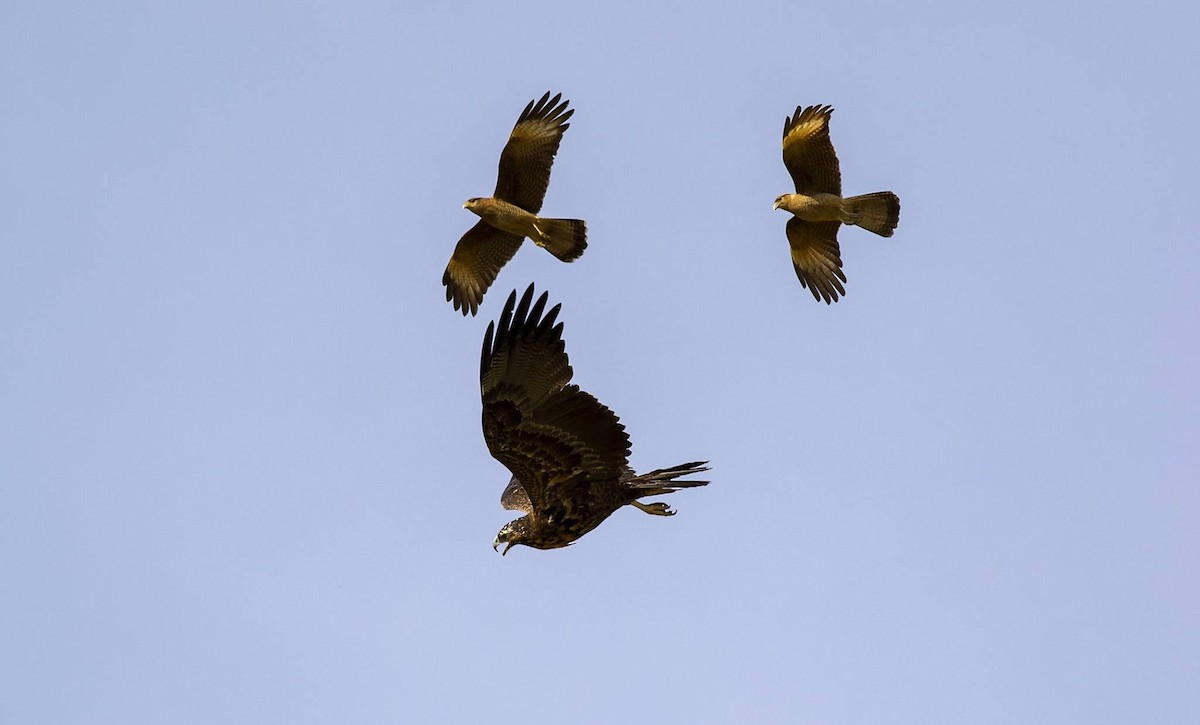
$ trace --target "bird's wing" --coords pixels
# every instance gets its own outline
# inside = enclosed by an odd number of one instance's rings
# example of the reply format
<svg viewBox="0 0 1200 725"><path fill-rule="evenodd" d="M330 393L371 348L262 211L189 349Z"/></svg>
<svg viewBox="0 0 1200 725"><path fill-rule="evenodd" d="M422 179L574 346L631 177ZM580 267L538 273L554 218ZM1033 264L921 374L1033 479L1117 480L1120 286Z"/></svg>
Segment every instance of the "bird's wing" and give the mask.
<svg viewBox="0 0 1200 725"><path fill-rule="evenodd" d="M544 292L532 306L533 288L531 284L517 305L515 291L508 297L498 325L489 323L481 354L482 433L492 455L511 470L535 512L565 493L554 488L577 485L582 481L616 480L626 465L630 448L628 436L616 415L592 396L569 383L572 372L561 335L562 323L555 324L560 305L543 315L548 296Z"/></svg>
<svg viewBox="0 0 1200 725"><path fill-rule="evenodd" d="M530 101L519 118L501 155L494 197L516 205L534 214L540 211L549 182L552 165L563 135L568 126L567 120L574 114L574 109L567 110L568 101L560 101L561 93L553 97L547 92L539 101Z"/></svg>
<svg viewBox="0 0 1200 725"><path fill-rule="evenodd" d="M468 314L475 315L486 291L495 280L499 271L514 255L523 241L523 237L501 231L481 220L463 235L453 252L443 276L447 301L453 301L455 310L461 309L464 316Z"/></svg>
<svg viewBox="0 0 1200 725"><path fill-rule="evenodd" d="M528 495L519 480L514 476L510 481L501 496L501 503L503 508L507 509L520 511L528 514L534 512Z"/></svg>
<svg viewBox="0 0 1200 725"><path fill-rule="evenodd" d="M807 222L793 216L786 224L786 234L790 245L792 259L796 273L802 285L810 290L818 301L824 300L827 304L837 300L840 295L846 294L843 285L846 278L841 268L842 264L837 236L840 222Z"/></svg>
<svg viewBox="0 0 1200 725"><path fill-rule="evenodd" d="M841 196L841 180L838 160L829 136L828 122L833 109L829 106L810 106L802 109L798 106L794 115L785 119L782 142L784 163L795 184L796 193L810 195L814 193L829 193Z"/></svg>

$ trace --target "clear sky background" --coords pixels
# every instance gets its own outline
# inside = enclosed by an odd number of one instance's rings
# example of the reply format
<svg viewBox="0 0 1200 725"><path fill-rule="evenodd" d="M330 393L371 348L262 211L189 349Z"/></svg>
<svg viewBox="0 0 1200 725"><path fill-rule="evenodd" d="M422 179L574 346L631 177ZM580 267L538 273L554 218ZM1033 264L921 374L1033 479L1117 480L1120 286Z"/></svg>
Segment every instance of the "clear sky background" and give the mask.
<svg viewBox="0 0 1200 725"><path fill-rule="evenodd" d="M1192 3L369 3L5 3L0 11L0 716L1 723L1105 723L1200 722L1200 415L1200 263L1196 227L1198 12ZM479 429L478 346L509 290L534 282L561 304L577 381L623 417L638 470L711 459L713 485L670 497L679 515L663 520L626 508L568 550L492 552L493 535L511 516L497 503L509 473L488 455ZM502 272L477 317L464 319L445 302L440 277L455 241L476 219L460 203L493 190L498 155L522 106L547 90L562 91L577 110L559 153L544 211L589 221L588 253L568 266L528 243ZM847 194L894 189L904 206L895 238L842 230L848 296L826 307L797 284L774 197L792 189L779 155L782 121L796 106L828 102Z"/></svg>

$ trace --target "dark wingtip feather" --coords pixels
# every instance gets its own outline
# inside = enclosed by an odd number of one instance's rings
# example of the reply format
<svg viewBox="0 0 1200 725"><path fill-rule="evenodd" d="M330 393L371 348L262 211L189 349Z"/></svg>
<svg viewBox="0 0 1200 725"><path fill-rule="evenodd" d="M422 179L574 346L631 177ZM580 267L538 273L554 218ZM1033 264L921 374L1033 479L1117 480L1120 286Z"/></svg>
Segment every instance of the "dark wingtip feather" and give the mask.
<svg viewBox="0 0 1200 725"><path fill-rule="evenodd" d="M528 314L523 327L523 336L528 336L540 319L548 299L548 292L543 292Z"/></svg>
<svg viewBox="0 0 1200 725"><path fill-rule="evenodd" d="M553 332L554 325L561 308L561 303L555 305L541 321L536 334L538 338L545 337L548 332ZM559 325L558 330L561 331L561 325Z"/></svg>
<svg viewBox="0 0 1200 725"><path fill-rule="evenodd" d="M534 100L530 100L527 104L520 115L518 119L518 123L523 120L528 119L537 102Z"/></svg>
<svg viewBox="0 0 1200 725"><path fill-rule="evenodd" d="M532 296L534 292L534 285L531 283L522 296L513 315L512 323L509 329L510 334L518 335L523 329L526 323L528 310L532 301Z"/></svg>
<svg viewBox="0 0 1200 725"><path fill-rule="evenodd" d="M480 379L483 380L490 366L493 353L493 347L494 331L495 325L493 321L489 321L482 347L480 370Z"/></svg>
<svg viewBox="0 0 1200 725"><path fill-rule="evenodd" d="M513 310L516 300L516 292L514 289L508 297L502 310L496 336L496 346L499 347L503 340L507 338L513 314Z"/></svg>

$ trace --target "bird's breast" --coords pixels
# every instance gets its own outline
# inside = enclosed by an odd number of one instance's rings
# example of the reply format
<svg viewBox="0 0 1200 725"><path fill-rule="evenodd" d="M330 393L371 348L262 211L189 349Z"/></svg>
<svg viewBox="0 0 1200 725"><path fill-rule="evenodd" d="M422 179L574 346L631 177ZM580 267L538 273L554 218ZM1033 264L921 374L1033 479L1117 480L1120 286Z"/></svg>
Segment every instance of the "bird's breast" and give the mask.
<svg viewBox="0 0 1200 725"><path fill-rule="evenodd" d="M531 236L536 216L525 210L511 203L495 198L480 200L471 210L492 226L503 231L526 237Z"/></svg>
<svg viewBox="0 0 1200 725"><path fill-rule="evenodd" d="M792 194L787 197L781 206L798 218L809 222L830 221L840 221L842 217L842 201L840 197L830 194L817 194L810 196L799 194Z"/></svg>

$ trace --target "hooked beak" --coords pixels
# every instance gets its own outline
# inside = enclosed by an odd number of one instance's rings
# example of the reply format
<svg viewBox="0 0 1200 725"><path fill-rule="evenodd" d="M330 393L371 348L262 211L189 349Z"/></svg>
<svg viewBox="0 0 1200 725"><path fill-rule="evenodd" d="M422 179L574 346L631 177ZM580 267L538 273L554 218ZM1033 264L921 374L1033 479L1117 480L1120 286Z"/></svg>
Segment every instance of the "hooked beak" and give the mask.
<svg viewBox="0 0 1200 725"><path fill-rule="evenodd" d="M465 202L462 204L462 208L466 209L467 207L468 209L468 204L469 203Z"/></svg>
<svg viewBox="0 0 1200 725"><path fill-rule="evenodd" d="M508 542L504 550L500 552L503 557L507 552L510 549L514 546L514 542ZM493 548L495 551L499 551L498 547L499 547L500 542L498 538L493 542Z"/></svg>
<svg viewBox="0 0 1200 725"><path fill-rule="evenodd" d="M779 200L776 200L773 204L773 210L777 210L780 208L780 204Z"/></svg>

